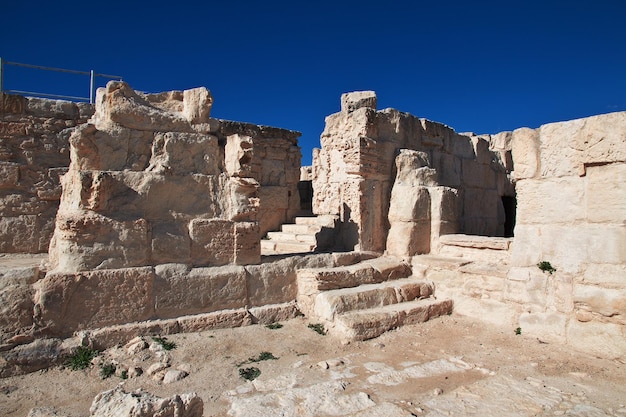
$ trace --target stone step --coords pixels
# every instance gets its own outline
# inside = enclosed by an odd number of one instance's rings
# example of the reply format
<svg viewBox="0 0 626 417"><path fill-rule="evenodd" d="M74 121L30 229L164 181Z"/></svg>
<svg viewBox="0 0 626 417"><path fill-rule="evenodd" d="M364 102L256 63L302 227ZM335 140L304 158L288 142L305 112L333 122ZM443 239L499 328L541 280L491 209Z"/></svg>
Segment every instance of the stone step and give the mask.
<svg viewBox="0 0 626 417"><path fill-rule="evenodd" d="M269 240L281 242L299 242L311 244L316 245L316 240L315 235L305 234L298 234L282 232L268 232L267 237Z"/></svg>
<svg viewBox="0 0 626 417"><path fill-rule="evenodd" d="M261 240L261 251L262 255L283 254L309 253L314 251L316 245L314 244L300 242L294 241L283 241L265 240Z"/></svg>
<svg viewBox="0 0 626 417"><path fill-rule="evenodd" d="M337 219L337 216L329 215L319 215L321 216L307 217L296 217L294 220L295 224L300 225L315 225L323 227L328 227L333 228Z"/></svg>
<svg viewBox="0 0 626 417"><path fill-rule="evenodd" d="M418 300L369 309L345 313L335 317L334 325L329 327L329 332L346 341L352 341L365 340L377 337L389 330L405 325L421 323L440 316L450 314L453 308L453 300L437 300L433 298Z"/></svg>
<svg viewBox="0 0 626 417"><path fill-rule="evenodd" d="M360 286L366 284L374 284L394 279L405 278L411 275L411 267L401 259L390 257L379 257L350 265L331 268L302 269L297 271L297 278L298 294L297 299L300 310L307 316L314 316L315 299L320 292Z"/></svg>
<svg viewBox="0 0 626 417"><path fill-rule="evenodd" d="M412 278L404 278L375 284L367 284L349 288L321 292L316 298L314 310L316 317L323 320L332 321L336 315L350 311L367 309L405 302L430 297L433 293L433 283L422 279Z"/></svg>
<svg viewBox="0 0 626 417"><path fill-rule="evenodd" d="M282 224L281 231L285 233L298 234L307 234L314 235L320 231L322 227L316 224L315 225L303 224Z"/></svg>

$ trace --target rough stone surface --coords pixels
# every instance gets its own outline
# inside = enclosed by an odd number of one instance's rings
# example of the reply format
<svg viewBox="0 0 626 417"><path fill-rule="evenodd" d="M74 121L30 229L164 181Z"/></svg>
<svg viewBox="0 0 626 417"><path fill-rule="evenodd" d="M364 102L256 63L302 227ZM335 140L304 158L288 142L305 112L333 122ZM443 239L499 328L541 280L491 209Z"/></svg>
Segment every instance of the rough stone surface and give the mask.
<svg viewBox="0 0 626 417"><path fill-rule="evenodd" d="M27 98L1 93L0 99L0 253L37 253L46 252L54 227L54 219L61 194L60 176L66 171L70 161L69 140L71 129L85 123L93 111L93 106L62 101Z"/></svg>
<svg viewBox="0 0 626 417"><path fill-rule="evenodd" d="M146 392L132 393L126 393L122 387L103 392L95 398L90 409L90 417L108 417L112 416L129 417L158 417L162 416L183 417L202 417L204 408L203 401L194 393L178 395L170 398L161 398Z"/></svg>
<svg viewBox="0 0 626 417"><path fill-rule="evenodd" d="M438 236L452 232L488 235L503 235L505 218L500 197L515 195L509 175L512 163L507 158L510 152L511 142L498 139L498 149L491 149L491 137L465 136L457 134L449 127L391 109L376 111L370 106L357 107L348 112L347 95L342 97L342 112L327 116L325 129L320 138L322 148L313 155L313 186L314 190L313 211L317 214L330 214L339 216L338 236L344 249L372 250L381 252L387 249L387 239L401 229L413 225L397 225L393 234L388 233L394 222L388 216L396 216L401 205L412 206L405 198L416 194L408 192L411 187L447 187L456 190L446 196L446 205L455 207L455 217L447 220L438 217L429 230L412 233L404 231L405 239L401 242L392 242L394 254L415 254L417 245L409 235L425 236L418 252L429 252L431 243L436 245ZM440 194L436 200L438 205L442 200ZM456 202L449 202L451 196Z"/></svg>

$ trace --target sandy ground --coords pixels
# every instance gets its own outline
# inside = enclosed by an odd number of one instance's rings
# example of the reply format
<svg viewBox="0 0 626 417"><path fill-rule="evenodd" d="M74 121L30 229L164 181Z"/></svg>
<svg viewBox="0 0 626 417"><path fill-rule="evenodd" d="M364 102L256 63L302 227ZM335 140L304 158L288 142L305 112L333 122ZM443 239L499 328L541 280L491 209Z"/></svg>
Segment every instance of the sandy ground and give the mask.
<svg viewBox="0 0 626 417"><path fill-rule="evenodd" d="M463 317L450 315L423 324L403 327L372 340L344 345L330 336L322 336L309 329L304 317L284 322L282 328L273 330L262 325L167 336L178 345L169 352L171 367L186 370L189 374L185 379L168 384L156 381L145 373L139 377L123 380L115 376L101 380L97 367L82 372L59 367L22 376L0 379L0 416L26 416L32 407L53 406L62 415L87 417L92 400L98 393L122 384L127 392L142 389L162 397L196 391L204 402L204 416L255 415L258 411L233 406L238 400L246 398L258 408L268 399L267 395L283 395L289 390L314 386L331 381L342 381L343 396L353 393L365 393L374 404L391 404L409 415L599 415L626 416L626 367L621 362L591 357L523 335L516 335L513 329L495 329ZM157 361L156 352L146 350L133 360L145 368ZM241 378L238 369L257 366L262 374L252 383ZM262 352L269 352L279 359L241 365ZM267 415L275 415L279 405L267 404ZM321 411L308 410L301 415L329 415ZM283 404L285 415L289 415L288 405ZM342 400L331 396L330 402Z"/></svg>

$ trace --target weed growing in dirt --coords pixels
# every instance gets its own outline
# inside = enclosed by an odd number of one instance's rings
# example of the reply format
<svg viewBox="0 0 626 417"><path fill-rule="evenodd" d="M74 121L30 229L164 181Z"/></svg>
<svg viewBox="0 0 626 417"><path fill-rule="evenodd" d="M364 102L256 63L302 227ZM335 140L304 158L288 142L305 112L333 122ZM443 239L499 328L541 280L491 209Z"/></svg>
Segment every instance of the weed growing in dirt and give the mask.
<svg viewBox="0 0 626 417"><path fill-rule="evenodd" d="M85 346L79 346L73 354L69 358L67 364L68 367L73 370L80 370L88 368L91 364L91 362L95 357L99 355L98 351Z"/></svg>
<svg viewBox="0 0 626 417"><path fill-rule="evenodd" d="M239 369L239 375L244 379L251 381L255 379L259 376L260 376L261 372L258 368L254 367L248 367L250 368Z"/></svg>
<svg viewBox="0 0 626 417"><path fill-rule="evenodd" d="M309 324L308 327L313 330L317 333L321 335L326 335L327 333L325 329L323 324L318 324L320 323L316 324Z"/></svg>
<svg viewBox="0 0 626 417"><path fill-rule="evenodd" d="M154 341L161 346L164 350L169 351L174 349L177 347L175 342L169 341L164 337L152 337L153 342Z"/></svg>
<svg viewBox="0 0 626 417"><path fill-rule="evenodd" d="M548 272L551 276L554 272L558 271L547 261L542 261L538 263L537 266L540 270L544 272Z"/></svg>
<svg viewBox="0 0 626 417"><path fill-rule="evenodd" d="M266 327L271 330L274 330L279 329L283 327L283 325L279 323L273 323L266 325Z"/></svg>
<svg viewBox="0 0 626 417"><path fill-rule="evenodd" d="M515 332L516 335L521 335L522 331L521 327L517 327L519 328L516 328L514 332Z"/></svg>
<svg viewBox="0 0 626 417"><path fill-rule="evenodd" d="M128 372L129 371L125 370L121 372L120 377L120 378L124 380L128 379Z"/></svg>
<svg viewBox="0 0 626 417"><path fill-rule="evenodd" d="M100 376L102 379L106 379L115 374L116 368L114 364L108 363L109 364L105 364L101 365L100 370Z"/></svg>
<svg viewBox="0 0 626 417"><path fill-rule="evenodd" d="M249 360L237 364L238 367L244 365L244 364L257 363L262 361L271 360L276 360L280 358L275 357L271 352L263 351L257 356L259 357L251 357L247 359Z"/></svg>

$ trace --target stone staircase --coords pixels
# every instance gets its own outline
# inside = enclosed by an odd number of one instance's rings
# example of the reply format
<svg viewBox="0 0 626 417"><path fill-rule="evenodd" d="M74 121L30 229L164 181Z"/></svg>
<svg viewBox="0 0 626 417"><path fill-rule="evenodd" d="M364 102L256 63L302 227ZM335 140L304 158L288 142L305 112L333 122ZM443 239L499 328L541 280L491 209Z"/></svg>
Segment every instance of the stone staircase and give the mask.
<svg viewBox="0 0 626 417"><path fill-rule="evenodd" d="M304 253L323 250L332 246L334 230L337 219L336 216L326 215L321 216L307 217L295 217L295 224L283 224L280 231L268 232L266 238L261 240L261 255Z"/></svg>
<svg viewBox="0 0 626 417"><path fill-rule="evenodd" d="M322 323L329 333L333 334L345 341L364 340L374 338L389 330L408 324L424 322L431 318L452 313L453 300L437 300L434 296L434 283L413 276L410 266L401 260L390 257L379 257L351 265L332 268L303 269L297 272L298 292L297 300L300 311L312 321Z"/></svg>

